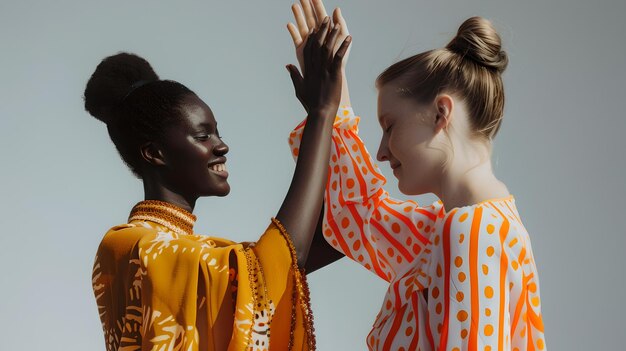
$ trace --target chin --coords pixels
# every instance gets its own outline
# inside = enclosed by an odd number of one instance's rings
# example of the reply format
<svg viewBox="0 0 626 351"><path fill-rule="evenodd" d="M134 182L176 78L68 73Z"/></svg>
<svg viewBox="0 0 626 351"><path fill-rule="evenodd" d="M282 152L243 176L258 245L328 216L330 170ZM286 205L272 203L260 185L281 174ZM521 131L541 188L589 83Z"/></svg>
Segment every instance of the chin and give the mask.
<svg viewBox="0 0 626 351"><path fill-rule="evenodd" d="M398 188L400 192L406 195L419 195L424 193L423 189L419 186L415 184L407 184L403 181L399 181L398 184Z"/></svg>

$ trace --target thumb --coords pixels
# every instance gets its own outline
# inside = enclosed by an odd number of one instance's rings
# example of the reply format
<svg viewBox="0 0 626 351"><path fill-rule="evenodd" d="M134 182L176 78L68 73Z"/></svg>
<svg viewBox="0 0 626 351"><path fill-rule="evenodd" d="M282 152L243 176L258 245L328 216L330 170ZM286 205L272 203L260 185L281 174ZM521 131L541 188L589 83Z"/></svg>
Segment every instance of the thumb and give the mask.
<svg viewBox="0 0 626 351"><path fill-rule="evenodd" d="M295 92L297 97L301 97L300 93L302 92L303 78L298 69L296 66L290 64L286 66L286 67L290 74L291 79L294 86Z"/></svg>

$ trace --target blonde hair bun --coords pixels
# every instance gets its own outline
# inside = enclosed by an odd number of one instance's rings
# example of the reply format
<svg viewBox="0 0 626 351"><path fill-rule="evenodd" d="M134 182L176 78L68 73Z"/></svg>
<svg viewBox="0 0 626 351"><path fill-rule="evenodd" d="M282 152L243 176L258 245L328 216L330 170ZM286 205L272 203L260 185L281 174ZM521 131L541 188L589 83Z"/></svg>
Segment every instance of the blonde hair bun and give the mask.
<svg viewBox="0 0 626 351"><path fill-rule="evenodd" d="M475 16L464 21L459 28L456 36L450 41L446 47L449 50L488 68L493 69L500 73L506 69L508 62L508 57L505 51L502 50L501 38L490 21L481 17Z"/></svg>

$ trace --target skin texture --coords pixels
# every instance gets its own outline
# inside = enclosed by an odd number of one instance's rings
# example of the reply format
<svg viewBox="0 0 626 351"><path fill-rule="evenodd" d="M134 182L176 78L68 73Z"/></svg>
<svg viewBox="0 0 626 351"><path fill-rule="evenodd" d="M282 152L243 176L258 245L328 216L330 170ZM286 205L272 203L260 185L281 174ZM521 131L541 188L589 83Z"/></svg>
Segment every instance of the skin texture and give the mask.
<svg viewBox="0 0 626 351"><path fill-rule="evenodd" d="M304 45L309 35L311 28L317 27L328 14L321 0L301 0L300 3L293 4L291 7L294 17L295 25L290 22L287 26L295 48L296 56L302 72L305 72ZM310 251L305 267L306 271L310 273L316 270L336 261L345 256L333 248L323 237L322 229L323 211L323 207L319 217L313 240L311 244ZM333 12L333 23L340 25L337 42L333 48L333 52L337 52L340 47L340 43L349 36L348 28L340 9L336 8ZM340 106L350 105L350 100L345 71L347 61L351 45L344 55L341 67L342 85Z"/></svg>
<svg viewBox="0 0 626 351"><path fill-rule="evenodd" d="M300 154L289 190L276 216L291 235L297 254L299 267L304 267L322 206L323 192L327 178L327 166L329 162L333 120L340 102L342 78L341 71L342 60L352 38L346 38L335 53L332 49L336 44L340 28L331 29L330 19L326 18L325 22L309 34L303 52L306 71L303 77L295 66L288 66L297 96L309 114L303 137ZM215 117L209 107L196 95L190 94L181 102L182 118L179 123L165 130L162 142L147 142L139 148L145 162L142 172L146 199L155 199L175 204L192 212L197 199L202 196L226 196L231 189L227 181L227 171L214 172L208 168L215 163L225 163L228 146L220 139Z"/></svg>
<svg viewBox="0 0 626 351"><path fill-rule="evenodd" d="M398 182L399 190L408 195L415 195L433 193L441 199L447 211L490 199L506 197L509 193L505 185L494 176L490 160L491 150L491 143L483 138L474 136L464 103L452 94L441 93L431 104L419 104L415 99L404 97L397 93L398 87L391 83L379 88L378 103L379 122L383 132L377 156L380 162L388 161Z"/></svg>

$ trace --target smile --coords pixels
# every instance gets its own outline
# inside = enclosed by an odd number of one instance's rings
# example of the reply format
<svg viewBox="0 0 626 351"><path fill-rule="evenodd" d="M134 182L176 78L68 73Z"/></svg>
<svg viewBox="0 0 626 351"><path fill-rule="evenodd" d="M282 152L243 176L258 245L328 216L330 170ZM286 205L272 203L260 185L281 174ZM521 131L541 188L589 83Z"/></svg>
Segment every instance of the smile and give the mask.
<svg viewBox="0 0 626 351"><path fill-rule="evenodd" d="M209 166L210 173L211 172L221 177L226 178L227 178L229 174L227 171L225 163L220 163Z"/></svg>

